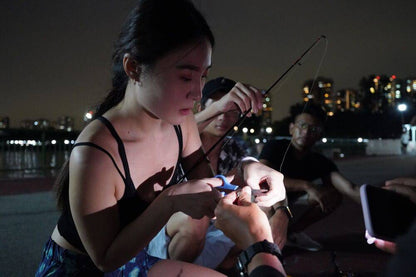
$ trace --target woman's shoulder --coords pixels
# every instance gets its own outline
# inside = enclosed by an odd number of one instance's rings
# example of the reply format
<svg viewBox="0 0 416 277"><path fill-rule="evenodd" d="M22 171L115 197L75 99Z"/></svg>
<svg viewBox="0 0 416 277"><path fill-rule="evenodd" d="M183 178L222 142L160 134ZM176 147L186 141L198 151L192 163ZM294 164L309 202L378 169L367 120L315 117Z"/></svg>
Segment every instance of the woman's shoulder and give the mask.
<svg viewBox="0 0 416 277"><path fill-rule="evenodd" d="M91 145L92 144L97 146L105 150L110 153L117 153L118 146L116 141L108 129L103 123L98 120L94 120L84 127L84 128L79 135L76 141L75 148L74 146L73 152L78 152L87 153L91 154L97 152L97 147L79 147L80 144L84 145L87 144Z"/></svg>

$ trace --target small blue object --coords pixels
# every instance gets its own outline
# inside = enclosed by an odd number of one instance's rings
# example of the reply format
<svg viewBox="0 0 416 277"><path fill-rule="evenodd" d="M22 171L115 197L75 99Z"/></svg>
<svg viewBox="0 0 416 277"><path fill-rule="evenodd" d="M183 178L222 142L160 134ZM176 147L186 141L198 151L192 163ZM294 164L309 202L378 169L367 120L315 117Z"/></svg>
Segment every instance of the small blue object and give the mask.
<svg viewBox="0 0 416 277"><path fill-rule="evenodd" d="M227 181L226 177L222 175L217 175L213 177L216 178L221 178L223 182L223 185L215 188L220 189L221 189L233 191L237 190L239 187L239 186L231 184Z"/></svg>

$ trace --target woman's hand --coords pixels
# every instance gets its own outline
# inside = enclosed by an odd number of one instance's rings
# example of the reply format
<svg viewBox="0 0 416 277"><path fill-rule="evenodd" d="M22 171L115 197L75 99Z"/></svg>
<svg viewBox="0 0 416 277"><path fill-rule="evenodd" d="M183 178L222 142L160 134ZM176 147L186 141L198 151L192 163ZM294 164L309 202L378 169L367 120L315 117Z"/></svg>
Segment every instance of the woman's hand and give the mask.
<svg viewBox="0 0 416 277"><path fill-rule="evenodd" d="M216 219L215 226L223 231L225 235L229 237L240 249L245 249L256 242L264 240L273 241L271 230L266 214L255 204L251 202L251 189L248 187L244 187L240 192L240 196L237 196L237 192L233 192L226 195L219 203L215 211Z"/></svg>
<svg viewBox="0 0 416 277"><path fill-rule="evenodd" d="M258 190L264 190L264 192L260 192L255 194L255 202L260 206L266 207L270 207L280 201L284 200L286 197L286 192L285 187L283 183L283 175L279 172L259 162L249 161L243 163L242 167L243 169L243 175L245 183L253 189Z"/></svg>
<svg viewBox="0 0 416 277"><path fill-rule="evenodd" d="M180 211L190 216L195 219L200 219L205 216L212 218L214 215L214 211L217 204L221 197L221 193L214 188L222 185L222 180L218 178L206 178L204 179L192 180L179 184L173 186L165 190L162 194L165 195L172 205L172 214Z"/></svg>

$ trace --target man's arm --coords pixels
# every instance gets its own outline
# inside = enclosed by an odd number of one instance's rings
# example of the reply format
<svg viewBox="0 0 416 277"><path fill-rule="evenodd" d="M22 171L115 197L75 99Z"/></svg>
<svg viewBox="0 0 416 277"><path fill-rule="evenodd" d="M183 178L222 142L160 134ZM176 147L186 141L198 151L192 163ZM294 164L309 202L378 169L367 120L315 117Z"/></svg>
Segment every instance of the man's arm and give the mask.
<svg viewBox="0 0 416 277"><path fill-rule="evenodd" d="M287 239L287 231L290 218L291 220L292 214L288 215L286 210L278 207L288 206L288 202L286 198L285 200L279 202L273 206L270 210L268 214L269 223L272 231L273 240L279 247L281 250L284 247Z"/></svg>
<svg viewBox="0 0 416 277"><path fill-rule="evenodd" d="M361 204L359 186L354 185L354 184L344 177L341 173L337 171L332 171L327 178L323 178L324 183L328 182L332 185L340 192L348 196L358 203L359 204Z"/></svg>
<svg viewBox="0 0 416 277"><path fill-rule="evenodd" d="M210 105L203 110L202 110L195 114L195 119L197 123L199 133L201 133L210 122L215 119L215 117L222 113L219 109L218 104L219 103L215 102L214 103Z"/></svg>

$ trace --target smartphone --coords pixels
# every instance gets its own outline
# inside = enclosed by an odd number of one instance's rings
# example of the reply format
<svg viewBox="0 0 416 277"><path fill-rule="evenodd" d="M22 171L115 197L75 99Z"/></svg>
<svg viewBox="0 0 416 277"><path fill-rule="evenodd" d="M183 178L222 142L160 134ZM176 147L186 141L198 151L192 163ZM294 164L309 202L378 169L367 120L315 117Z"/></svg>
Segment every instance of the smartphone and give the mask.
<svg viewBox="0 0 416 277"><path fill-rule="evenodd" d="M408 198L396 192L370 185L363 185L360 189L360 193L365 226L369 234L373 237L389 241L394 242L398 236L405 234L416 218L416 204L414 203Z"/></svg>

